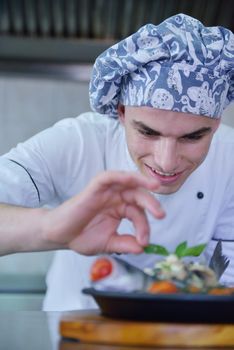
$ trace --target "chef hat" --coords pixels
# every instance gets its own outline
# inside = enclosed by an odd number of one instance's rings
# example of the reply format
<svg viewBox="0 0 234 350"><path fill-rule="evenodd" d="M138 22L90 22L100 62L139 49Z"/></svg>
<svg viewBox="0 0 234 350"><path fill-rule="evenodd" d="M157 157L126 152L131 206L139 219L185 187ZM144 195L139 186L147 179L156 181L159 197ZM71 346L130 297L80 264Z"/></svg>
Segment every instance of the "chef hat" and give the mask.
<svg viewBox="0 0 234 350"><path fill-rule="evenodd" d="M95 61L90 86L90 101L92 109L102 114L107 114L113 117L118 117L117 108L119 103L129 106L145 106L174 111L197 114L215 118L221 117L223 110L234 98L234 34L228 29L221 27L206 27L199 21L189 16L182 14L177 14L158 25L148 24L140 28L137 32L104 51Z"/></svg>

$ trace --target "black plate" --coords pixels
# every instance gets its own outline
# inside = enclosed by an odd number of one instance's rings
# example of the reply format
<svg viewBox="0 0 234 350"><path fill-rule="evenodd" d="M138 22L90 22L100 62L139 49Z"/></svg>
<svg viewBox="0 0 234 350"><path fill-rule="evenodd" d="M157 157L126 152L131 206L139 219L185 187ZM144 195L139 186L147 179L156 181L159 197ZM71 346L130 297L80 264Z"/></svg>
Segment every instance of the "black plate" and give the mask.
<svg viewBox="0 0 234 350"><path fill-rule="evenodd" d="M203 294L167 294L155 295L147 293L137 292L132 293L124 292L110 292L98 291L93 288L85 288L82 293L92 296L100 307L102 314L108 317L115 318L135 320L141 320L167 322L212 323L234 323L234 296L218 296Z"/></svg>

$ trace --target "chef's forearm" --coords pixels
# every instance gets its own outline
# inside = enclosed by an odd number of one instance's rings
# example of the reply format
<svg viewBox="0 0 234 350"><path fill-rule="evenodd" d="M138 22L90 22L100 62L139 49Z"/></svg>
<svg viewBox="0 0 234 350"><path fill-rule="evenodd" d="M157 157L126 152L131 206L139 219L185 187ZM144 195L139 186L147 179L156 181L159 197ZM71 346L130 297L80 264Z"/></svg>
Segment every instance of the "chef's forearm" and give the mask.
<svg viewBox="0 0 234 350"><path fill-rule="evenodd" d="M3 204L0 204L0 255L4 255L19 252L38 251L58 249L61 248L56 244L48 241L44 233L43 228L44 219L48 212L48 209L42 208L26 208L22 207Z"/></svg>

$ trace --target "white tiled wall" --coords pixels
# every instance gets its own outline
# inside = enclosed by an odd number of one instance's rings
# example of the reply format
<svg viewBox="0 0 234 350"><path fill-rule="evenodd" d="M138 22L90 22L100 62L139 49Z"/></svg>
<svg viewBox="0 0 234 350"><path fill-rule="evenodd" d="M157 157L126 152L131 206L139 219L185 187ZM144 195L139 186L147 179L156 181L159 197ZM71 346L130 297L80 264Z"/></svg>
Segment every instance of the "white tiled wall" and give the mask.
<svg viewBox="0 0 234 350"><path fill-rule="evenodd" d="M88 83L57 80L25 78L17 78L0 76L0 154L4 153L17 143L26 139L36 133L51 125L62 118L76 116L82 112L89 110L88 91Z"/></svg>

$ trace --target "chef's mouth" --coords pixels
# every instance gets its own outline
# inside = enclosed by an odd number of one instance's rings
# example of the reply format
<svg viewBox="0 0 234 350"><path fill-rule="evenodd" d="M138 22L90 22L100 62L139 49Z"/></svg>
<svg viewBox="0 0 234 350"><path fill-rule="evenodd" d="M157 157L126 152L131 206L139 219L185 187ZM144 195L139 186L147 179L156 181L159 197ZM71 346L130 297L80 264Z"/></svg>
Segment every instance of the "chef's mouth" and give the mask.
<svg viewBox="0 0 234 350"><path fill-rule="evenodd" d="M183 172L163 172L153 168L146 164L145 165L146 167L151 176L155 177L161 181L161 183L171 183L177 181L179 177L180 177Z"/></svg>

